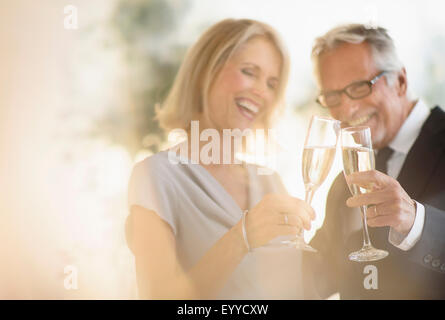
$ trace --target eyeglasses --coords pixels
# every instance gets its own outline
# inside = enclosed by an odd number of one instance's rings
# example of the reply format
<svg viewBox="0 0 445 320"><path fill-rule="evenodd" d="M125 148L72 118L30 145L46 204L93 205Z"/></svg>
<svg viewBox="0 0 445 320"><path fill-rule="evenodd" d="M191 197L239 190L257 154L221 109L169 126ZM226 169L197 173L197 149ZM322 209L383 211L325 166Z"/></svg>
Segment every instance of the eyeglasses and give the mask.
<svg viewBox="0 0 445 320"><path fill-rule="evenodd" d="M341 90L330 91L325 93L322 93L317 97L316 102L320 104L323 107L328 108L332 108L337 106L341 104L341 96L344 92L349 98L354 100L363 98L371 94L373 85L388 71L383 71L375 77L369 81L358 81L350 84Z"/></svg>

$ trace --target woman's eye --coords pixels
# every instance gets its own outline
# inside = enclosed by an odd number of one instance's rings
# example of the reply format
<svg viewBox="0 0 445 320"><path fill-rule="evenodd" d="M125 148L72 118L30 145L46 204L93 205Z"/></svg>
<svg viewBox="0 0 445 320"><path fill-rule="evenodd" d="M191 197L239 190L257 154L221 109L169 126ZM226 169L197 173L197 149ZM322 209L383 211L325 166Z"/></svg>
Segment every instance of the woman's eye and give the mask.
<svg viewBox="0 0 445 320"><path fill-rule="evenodd" d="M276 82L275 81L271 81L269 82L268 83L268 87L273 90L275 90L277 87L278 86Z"/></svg>
<svg viewBox="0 0 445 320"><path fill-rule="evenodd" d="M243 71L241 72L249 76L254 76L254 72L252 70L244 68L245 69L240 70Z"/></svg>

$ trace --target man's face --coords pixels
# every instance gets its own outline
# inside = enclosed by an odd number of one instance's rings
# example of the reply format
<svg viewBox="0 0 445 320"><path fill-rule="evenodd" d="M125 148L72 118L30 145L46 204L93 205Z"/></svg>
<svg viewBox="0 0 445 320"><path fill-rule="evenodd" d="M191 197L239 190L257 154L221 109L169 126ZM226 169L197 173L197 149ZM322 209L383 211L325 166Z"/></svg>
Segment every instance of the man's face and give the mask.
<svg viewBox="0 0 445 320"><path fill-rule="evenodd" d="M396 135L406 117L406 109L403 104L406 92L406 78L405 73L401 72L392 86L388 85L386 77L382 77L373 85L371 94L361 99L354 100L342 93L341 104L335 107L329 108L331 114L334 118L344 122L348 126L369 126L371 130L373 146L377 149L387 146ZM365 43L359 44L343 44L334 50L323 53L319 58L319 72L318 76L320 91L325 92L342 89L353 82L372 79L384 70L378 70L374 63L369 45Z"/></svg>

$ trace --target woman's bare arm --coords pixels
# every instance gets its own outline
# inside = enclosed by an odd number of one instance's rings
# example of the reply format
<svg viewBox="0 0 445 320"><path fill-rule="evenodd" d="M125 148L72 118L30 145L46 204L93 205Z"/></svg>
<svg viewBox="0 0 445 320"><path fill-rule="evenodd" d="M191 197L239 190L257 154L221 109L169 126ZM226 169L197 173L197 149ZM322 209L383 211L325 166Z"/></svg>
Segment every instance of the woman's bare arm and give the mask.
<svg viewBox="0 0 445 320"><path fill-rule="evenodd" d="M189 272L182 269L177 258L175 238L171 227L153 211L145 209L139 206L132 206L133 230L133 251L135 255L137 278L140 298L145 299L202 299L211 298L213 293L218 291L243 258L247 251L242 238L242 234L237 225L228 232L219 240L215 244Z"/></svg>
<svg viewBox="0 0 445 320"><path fill-rule="evenodd" d="M178 260L176 252L176 241L171 227L153 211L145 209L139 206L132 206L133 232L132 247L136 260L136 268L138 285L141 298L160 299L210 299L215 297L246 254L247 249L242 236L241 220L217 241L190 270L183 270ZM264 197L248 214L246 223L247 235L251 248L258 248L277 236L284 235L296 234L300 228L310 229L311 222L315 217L313 209L302 200L285 195L269 194ZM284 220L283 212L287 215L289 219Z"/></svg>

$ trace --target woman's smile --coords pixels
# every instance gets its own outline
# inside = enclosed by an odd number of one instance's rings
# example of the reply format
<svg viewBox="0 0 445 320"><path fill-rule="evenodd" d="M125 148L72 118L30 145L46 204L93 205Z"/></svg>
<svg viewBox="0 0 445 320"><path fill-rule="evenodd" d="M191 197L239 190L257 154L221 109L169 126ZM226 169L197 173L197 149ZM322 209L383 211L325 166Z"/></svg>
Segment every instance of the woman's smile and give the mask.
<svg viewBox="0 0 445 320"><path fill-rule="evenodd" d="M238 108L238 109L243 116L250 120L253 120L260 109L259 108L257 104L251 100L246 98L237 98L236 100L235 98L235 103Z"/></svg>

